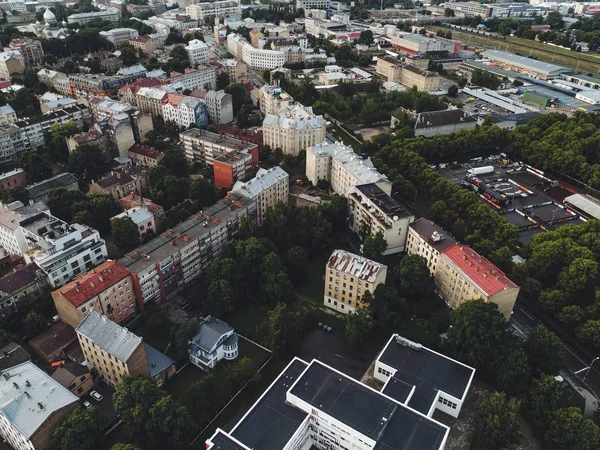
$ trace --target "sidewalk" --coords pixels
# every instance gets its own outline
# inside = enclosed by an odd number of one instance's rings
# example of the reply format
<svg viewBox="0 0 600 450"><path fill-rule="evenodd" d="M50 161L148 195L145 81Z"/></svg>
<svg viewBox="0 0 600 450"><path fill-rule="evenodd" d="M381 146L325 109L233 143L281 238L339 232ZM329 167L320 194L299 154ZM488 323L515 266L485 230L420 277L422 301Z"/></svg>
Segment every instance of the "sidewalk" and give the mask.
<svg viewBox="0 0 600 450"><path fill-rule="evenodd" d="M585 408L584 415L587 417L592 417L594 413L599 409L600 403L598 399L594 393L578 378L572 374L566 371L561 371L560 373L567 382L576 389L576 390L585 400Z"/></svg>

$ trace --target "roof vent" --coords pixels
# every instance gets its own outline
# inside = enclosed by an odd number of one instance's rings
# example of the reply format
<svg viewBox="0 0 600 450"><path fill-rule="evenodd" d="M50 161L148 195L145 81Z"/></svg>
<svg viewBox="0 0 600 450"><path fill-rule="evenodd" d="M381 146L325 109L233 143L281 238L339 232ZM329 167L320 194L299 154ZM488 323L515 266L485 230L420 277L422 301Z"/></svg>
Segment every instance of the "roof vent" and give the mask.
<svg viewBox="0 0 600 450"><path fill-rule="evenodd" d="M44 410L44 405L40 402L37 403L37 404L40 409L40 410Z"/></svg>
<svg viewBox="0 0 600 450"><path fill-rule="evenodd" d="M19 387L17 383L15 382L13 382L13 386L17 389L19 389Z"/></svg>

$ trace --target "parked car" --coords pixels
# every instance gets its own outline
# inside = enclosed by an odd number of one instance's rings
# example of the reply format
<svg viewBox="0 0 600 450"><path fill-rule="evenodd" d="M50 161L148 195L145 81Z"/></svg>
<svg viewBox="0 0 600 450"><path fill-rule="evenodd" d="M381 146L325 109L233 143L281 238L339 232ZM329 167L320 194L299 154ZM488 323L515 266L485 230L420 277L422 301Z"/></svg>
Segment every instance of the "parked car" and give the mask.
<svg viewBox="0 0 600 450"><path fill-rule="evenodd" d="M103 400L103 396L95 390L91 392L90 395L93 399L99 402Z"/></svg>

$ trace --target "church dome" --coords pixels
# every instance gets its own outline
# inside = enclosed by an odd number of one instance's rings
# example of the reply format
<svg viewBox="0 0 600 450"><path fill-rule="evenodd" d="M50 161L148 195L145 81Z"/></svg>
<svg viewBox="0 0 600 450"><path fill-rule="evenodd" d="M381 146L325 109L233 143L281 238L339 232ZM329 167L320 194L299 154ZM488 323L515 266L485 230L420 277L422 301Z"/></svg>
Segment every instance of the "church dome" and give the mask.
<svg viewBox="0 0 600 450"><path fill-rule="evenodd" d="M48 23L56 23L56 19L55 15L50 9L46 9L43 16L45 22Z"/></svg>

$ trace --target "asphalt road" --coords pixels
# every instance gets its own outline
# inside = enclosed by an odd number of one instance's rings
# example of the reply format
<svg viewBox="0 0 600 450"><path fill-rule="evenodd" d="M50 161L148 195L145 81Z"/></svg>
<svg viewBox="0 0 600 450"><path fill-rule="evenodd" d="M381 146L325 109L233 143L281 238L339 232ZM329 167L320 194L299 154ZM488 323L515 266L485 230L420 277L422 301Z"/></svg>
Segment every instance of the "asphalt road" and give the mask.
<svg viewBox="0 0 600 450"><path fill-rule="evenodd" d="M561 340L561 343L564 348L565 360L565 369L574 374L583 384L583 378L586 377L585 383L590 391L594 393L596 397L600 397L600 360L596 361L591 370L587 369L592 361L588 356L583 354L578 350ZM541 319L537 318L535 314L524 305L522 301L517 301L515 306L509 323L515 329L516 333L525 338L531 329L543 322Z"/></svg>

